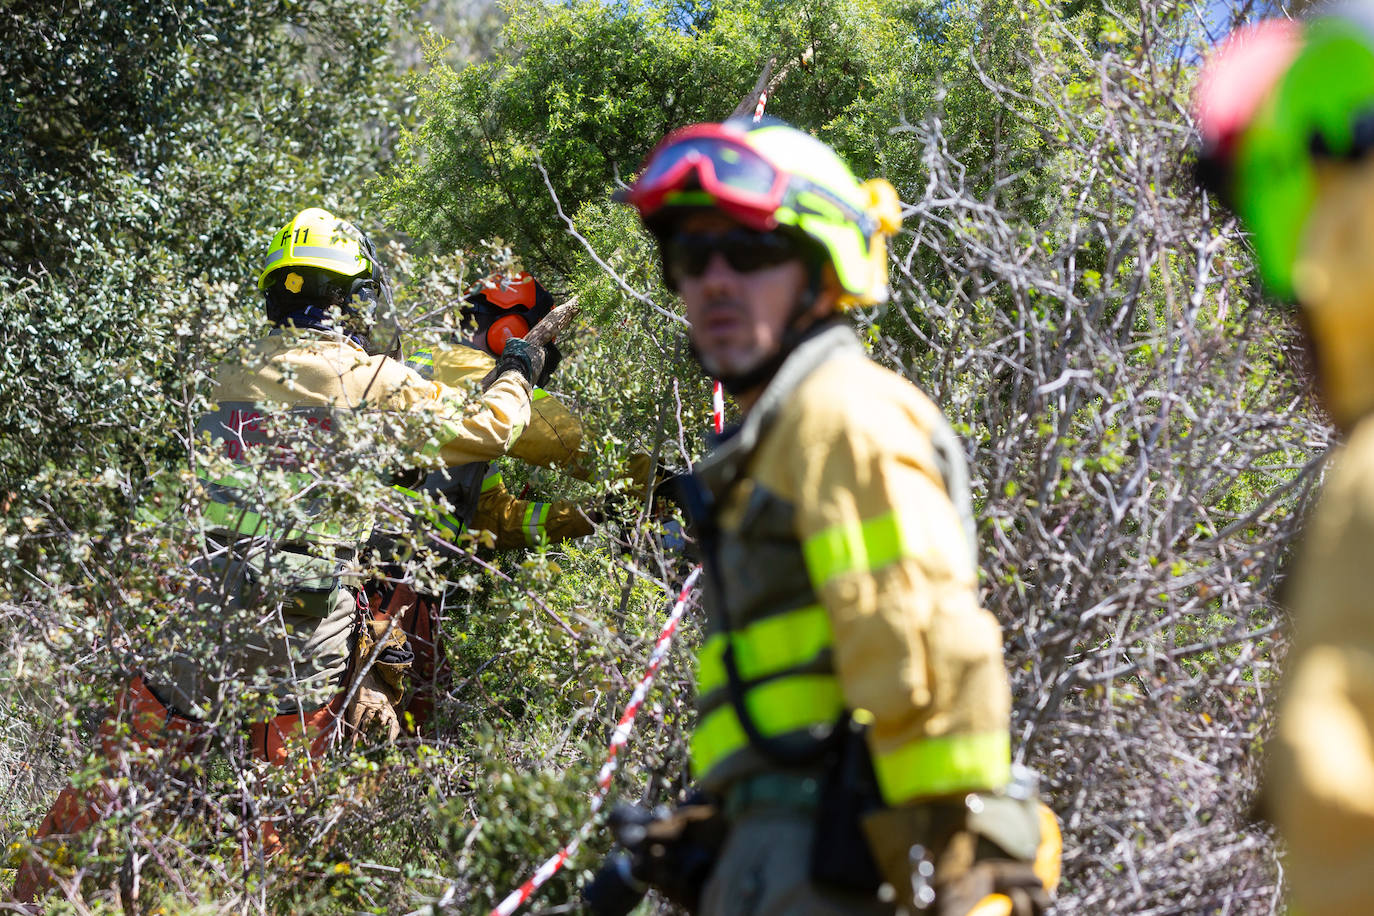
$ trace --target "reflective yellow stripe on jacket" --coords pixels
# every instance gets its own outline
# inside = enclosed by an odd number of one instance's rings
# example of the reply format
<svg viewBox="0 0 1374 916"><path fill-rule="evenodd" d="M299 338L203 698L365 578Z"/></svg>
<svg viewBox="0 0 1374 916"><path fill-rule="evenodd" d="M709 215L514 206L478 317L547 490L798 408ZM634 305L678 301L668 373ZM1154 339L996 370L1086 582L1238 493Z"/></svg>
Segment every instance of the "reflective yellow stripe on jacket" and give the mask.
<svg viewBox="0 0 1374 916"><path fill-rule="evenodd" d="M287 541L340 544L352 548L363 540L371 529L371 516L352 519L346 524L313 517L305 527L273 530L274 525L281 526L284 520L279 515L266 517L252 509L243 495L244 481L232 476L212 480L202 474L197 474L206 487L208 500L203 515L215 533L246 537L268 536ZM301 472L286 472L285 479L291 493L299 495L318 482L313 475Z"/></svg>
<svg viewBox="0 0 1374 916"><path fill-rule="evenodd" d="M545 528L547 521L551 504L546 502L529 502L525 512L522 527L529 545L534 546L544 543L546 536Z"/></svg>
<svg viewBox="0 0 1374 916"><path fill-rule="evenodd" d="M923 738L874 755L875 774L887 800L944 795L976 788L997 788L1010 780L1010 735L1006 729ZM896 510L865 520L834 526L804 540L803 552L812 582L819 591L846 576L875 574L905 558L917 557L924 546L915 526L905 524Z"/></svg>
<svg viewBox="0 0 1374 916"><path fill-rule="evenodd" d="M858 572L873 572L915 553L909 547L910 537L904 541L902 528L895 511L862 522L836 526L806 539L803 543L803 552L811 579L817 589L823 588L841 576Z"/></svg>
<svg viewBox="0 0 1374 916"><path fill-rule="evenodd" d="M828 670L828 661L821 660L831 645L831 629L825 609L815 604L760 619L733 633L717 632L706 639L698 653L698 693L706 699L720 691L692 735L690 748L694 769L701 774L708 773L716 764L749 743L728 696L729 684L724 658L727 643L733 644L735 665L745 693L745 705L757 729L768 738L835 723L844 706L837 680Z"/></svg>
<svg viewBox="0 0 1374 916"><path fill-rule="evenodd" d="M437 507L425 507L423 494L398 484L393 484L393 489L406 497L413 503L412 514L434 525L437 535L451 542L466 529L462 520L451 514L443 512Z"/></svg>
<svg viewBox="0 0 1374 916"><path fill-rule="evenodd" d="M999 788L1010 782L1010 735L1007 730L969 734L956 734L926 738L906 744L893 751L876 754L874 758L875 773L885 798L890 800L942 796L970 790Z"/></svg>
<svg viewBox="0 0 1374 916"><path fill-rule="evenodd" d="M843 708L843 700L838 683L832 674L782 677L750 688L745 695L745 706L757 728L765 737L776 738L792 733L800 733L836 722ZM708 773L720 762L749 744L748 738L733 709L727 705L714 710L699 722L693 734L690 745L692 764L696 772Z"/></svg>
<svg viewBox="0 0 1374 916"><path fill-rule="evenodd" d="M824 608L816 603L798 610L779 614L759 620L732 634L717 632L704 642L698 654L698 690L703 696L726 686L727 678L723 657L727 641L733 642L735 661L740 677L747 682L773 676L805 664L830 647L832 638L828 617Z"/></svg>

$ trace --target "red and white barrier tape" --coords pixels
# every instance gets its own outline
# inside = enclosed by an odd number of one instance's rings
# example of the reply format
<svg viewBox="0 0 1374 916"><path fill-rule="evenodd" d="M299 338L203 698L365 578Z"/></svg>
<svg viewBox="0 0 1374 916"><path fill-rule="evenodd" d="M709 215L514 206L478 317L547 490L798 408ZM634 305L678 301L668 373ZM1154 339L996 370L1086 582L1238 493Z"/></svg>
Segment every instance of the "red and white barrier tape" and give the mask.
<svg viewBox="0 0 1374 916"><path fill-rule="evenodd" d="M489 916L510 916L545 883L558 872L575 853L592 828L608 794L612 777L618 767L620 752L627 744L636 716L646 697L656 674L665 659L696 582L701 572L701 567L697 565L686 579L667 621L657 638L645 672L626 706L612 735L606 760L597 776L597 785L591 797L591 812L571 842L540 866L532 876L491 910ZM444 904L442 899L436 907Z"/></svg>
<svg viewBox="0 0 1374 916"><path fill-rule="evenodd" d="M716 379L713 383L712 402L712 426L715 433L719 435L724 431L724 412L725 408L722 383ZM760 96L753 117L754 122L759 122L763 116L768 97L767 92L763 92Z"/></svg>

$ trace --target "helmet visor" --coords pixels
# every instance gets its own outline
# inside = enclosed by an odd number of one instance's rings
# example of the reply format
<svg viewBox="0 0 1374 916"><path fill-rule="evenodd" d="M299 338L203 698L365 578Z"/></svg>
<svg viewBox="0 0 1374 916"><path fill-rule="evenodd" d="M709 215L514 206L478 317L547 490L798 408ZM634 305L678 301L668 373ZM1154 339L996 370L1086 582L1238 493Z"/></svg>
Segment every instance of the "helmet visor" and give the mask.
<svg viewBox="0 0 1374 916"><path fill-rule="evenodd" d="M678 193L699 190L709 197L696 202L708 203L728 212L755 228L768 229L775 225L774 213L782 202L788 177L721 125L705 124L683 129L668 137L650 157L644 170L624 198L647 219L663 207L683 203L689 198L675 199Z"/></svg>

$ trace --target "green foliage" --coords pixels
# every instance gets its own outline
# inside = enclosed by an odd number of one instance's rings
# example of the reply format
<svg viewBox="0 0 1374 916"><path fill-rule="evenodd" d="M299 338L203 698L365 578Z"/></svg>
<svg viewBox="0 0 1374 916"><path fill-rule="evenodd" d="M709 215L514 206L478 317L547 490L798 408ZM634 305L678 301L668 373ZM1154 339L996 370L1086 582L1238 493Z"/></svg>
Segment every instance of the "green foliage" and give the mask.
<svg viewBox="0 0 1374 916"><path fill-rule="evenodd" d="M251 297L237 298L264 235L303 201L345 206L374 166L375 123L388 114L385 54L391 8L319 1L258 4L246 13L238 4L173 5L132 1L91 10L38 4L7 8L6 24L16 37L0 51L8 142L0 174L0 376L0 490L17 494L16 514L56 536L64 519L77 537L118 532L117 512L139 493L152 470L186 451L186 420L204 408L205 360L259 321Z"/></svg>
<svg viewBox="0 0 1374 916"><path fill-rule="evenodd" d="M441 245L470 244L473 239L500 237L511 241L534 270L569 275L581 252L564 231L545 183L545 175L568 212L607 197L615 179L628 181L652 146L671 128L699 120L724 119L749 92L762 66L773 58L781 78L770 112L819 129L864 168L875 161L872 125L856 124L845 113L873 93L880 73L891 73L886 60L898 23L871 2L712 3L636 2L622 6L585 0L565 5L514 3L503 47L493 59L457 71L438 63L418 81L420 126L401 143L397 173L383 188L394 218L413 235ZM834 122L844 129L825 130Z"/></svg>

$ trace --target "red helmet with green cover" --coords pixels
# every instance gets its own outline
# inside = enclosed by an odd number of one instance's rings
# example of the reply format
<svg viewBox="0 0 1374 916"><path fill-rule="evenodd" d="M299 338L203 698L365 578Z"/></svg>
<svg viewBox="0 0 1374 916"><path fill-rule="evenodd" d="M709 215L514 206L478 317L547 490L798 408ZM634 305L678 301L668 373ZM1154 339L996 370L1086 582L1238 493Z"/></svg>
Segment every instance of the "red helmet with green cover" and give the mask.
<svg viewBox="0 0 1374 916"><path fill-rule="evenodd" d="M1374 142L1374 31L1368 8L1353 5L1300 24L1287 20L1272 20L1240 28L1223 42L1202 72L1195 97L1204 171L1216 179L1221 191L1252 236L1263 280L1276 295L1293 297L1293 268L1306 222L1317 194L1316 172L1319 161L1363 156Z"/></svg>

